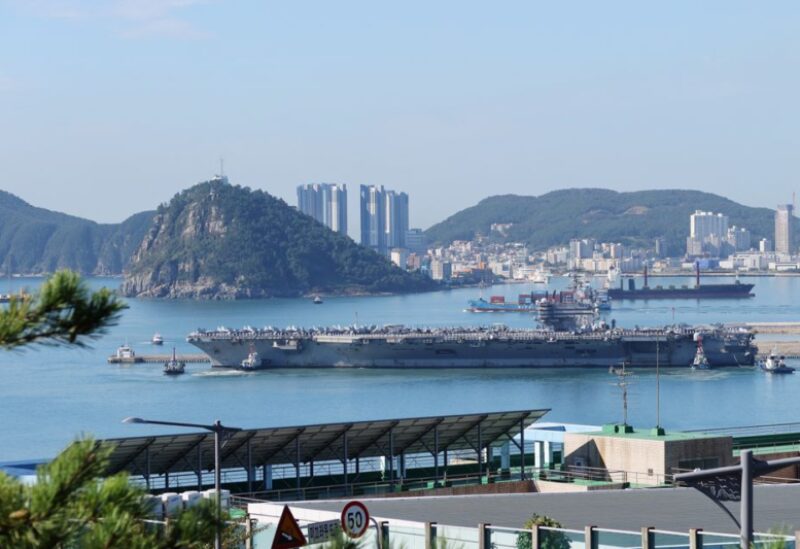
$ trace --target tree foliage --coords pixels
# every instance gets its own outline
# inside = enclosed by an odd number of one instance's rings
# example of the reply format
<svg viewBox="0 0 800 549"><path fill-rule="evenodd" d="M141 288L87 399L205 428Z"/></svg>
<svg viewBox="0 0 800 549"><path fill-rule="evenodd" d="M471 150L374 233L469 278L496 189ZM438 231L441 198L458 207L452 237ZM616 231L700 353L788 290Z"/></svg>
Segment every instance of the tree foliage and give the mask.
<svg viewBox="0 0 800 549"><path fill-rule="evenodd" d="M570 549L570 543L568 538L565 533L558 531L544 530L540 530L540 534L539 545L540 549ZM562 525L557 521L548 517L534 514L525 522L523 528L526 530L532 530L536 525L551 528L562 528ZM516 543L517 549L532 549L532 535L528 532L522 532L518 534Z"/></svg>
<svg viewBox="0 0 800 549"><path fill-rule="evenodd" d="M34 343L55 345L62 344L85 346L88 340L99 336L117 321L121 312L127 306L108 290L104 289L91 293L75 272L61 270L50 277L35 295L22 294L13 296L7 306L0 310L0 347L11 349Z"/></svg>
<svg viewBox="0 0 800 549"><path fill-rule="evenodd" d="M158 210L153 227L144 240L130 271L124 287L127 294L165 296L180 285L206 288L210 295L204 295L198 290L198 297L218 297L226 287L234 294L226 297L293 296L312 293L420 291L435 288L435 283L419 274L411 274L394 266L389 260L337 233L265 192L231 185L217 180L199 184L182 192Z"/></svg>
<svg viewBox="0 0 800 549"><path fill-rule="evenodd" d="M119 224L104 224L36 207L7 192L0 191L0 263L3 271L30 273L53 272L59 269L71 269L82 273L105 274L120 274L150 226L154 212L144 212L134 215Z"/></svg>
<svg viewBox="0 0 800 549"><path fill-rule="evenodd" d="M184 511L171 522L169 528L156 527L146 521L149 512L143 490L130 484L126 474L117 474L103 479L112 447L100 445L90 438L75 442L50 463L39 468L35 485L26 485L0 472L0 546L18 549L61 548L89 549L119 547L134 549L204 549L212 543L217 525L216 510L211 500Z"/></svg>
<svg viewBox="0 0 800 549"><path fill-rule="evenodd" d="M461 211L428 229L426 233L430 242L448 243L460 239L471 240L477 233L489 236L492 223L513 223L506 236L492 235L499 240L524 242L536 250L567 243L571 238L596 238L604 241L652 247L654 238L665 237L669 252L676 255L685 251L685 240L689 233L689 215L698 209L723 213L729 216L731 224L750 229L754 242L761 238L774 239L774 210L748 207L714 194L688 190L662 190L627 192L585 188L560 190L537 196L502 195L489 197L474 206Z"/></svg>

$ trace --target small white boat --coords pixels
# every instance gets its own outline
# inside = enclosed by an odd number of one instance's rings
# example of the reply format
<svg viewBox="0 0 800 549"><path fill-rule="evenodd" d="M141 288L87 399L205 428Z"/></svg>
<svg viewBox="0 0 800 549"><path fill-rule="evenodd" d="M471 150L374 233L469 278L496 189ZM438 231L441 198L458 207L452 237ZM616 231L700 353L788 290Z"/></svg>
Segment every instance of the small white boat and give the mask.
<svg viewBox="0 0 800 549"><path fill-rule="evenodd" d="M775 374L783 374L794 373L795 368L790 367L785 364L785 357L782 356L778 357L773 350L767 358L759 361L759 365L760 369L768 373Z"/></svg>
<svg viewBox="0 0 800 549"><path fill-rule="evenodd" d="M160 333L156 333L152 336L151 340L151 344L154 345L163 345L164 341L163 338Z"/></svg>
<svg viewBox="0 0 800 549"><path fill-rule="evenodd" d="M322 304L323 302L323 301L320 296L315 296L313 299L313 303L316 304Z"/></svg>
<svg viewBox="0 0 800 549"><path fill-rule="evenodd" d="M165 375L176 375L183 374L185 370L185 362L177 360L176 351L174 347L172 357L172 358L164 364L163 370Z"/></svg>
<svg viewBox="0 0 800 549"><path fill-rule="evenodd" d="M133 349L126 343L126 344L119 346L116 351L116 359L131 359L135 358L135 353Z"/></svg>

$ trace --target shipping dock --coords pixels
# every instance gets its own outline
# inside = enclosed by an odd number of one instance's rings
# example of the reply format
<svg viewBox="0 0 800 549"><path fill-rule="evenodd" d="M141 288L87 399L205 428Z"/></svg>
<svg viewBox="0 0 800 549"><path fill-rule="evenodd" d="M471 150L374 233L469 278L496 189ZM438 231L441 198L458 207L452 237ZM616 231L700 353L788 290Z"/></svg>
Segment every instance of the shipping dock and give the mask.
<svg viewBox="0 0 800 549"><path fill-rule="evenodd" d="M109 356L107 360L109 364L124 364L147 363L158 363L163 364L169 361L173 358L171 354L158 354L154 355L138 355L134 357L126 358L121 358L114 355ZM201 353L195 353L193 354L180 354L176 355L176 359L181 362L190 363L210 363L209 357Z"/></svg>

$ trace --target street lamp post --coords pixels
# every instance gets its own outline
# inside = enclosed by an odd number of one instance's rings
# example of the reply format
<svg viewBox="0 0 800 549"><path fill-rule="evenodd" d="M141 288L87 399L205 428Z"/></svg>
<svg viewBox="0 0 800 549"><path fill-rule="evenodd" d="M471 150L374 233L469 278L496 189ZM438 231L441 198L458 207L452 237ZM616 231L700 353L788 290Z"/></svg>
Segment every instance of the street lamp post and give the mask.
<svg viewBox="0 0 800 549"><path fill-rule="evenodd" d="M241 430L240 428L223 426L218 419L211 425L142 419L138 417L128 417L123 420L123 423L130 424L146 424L196 428L203 429L214 433L214 446L215 496L217 519L217 523L215 535L215 549L221 549L221 531L219 525L221 518L221 456L222 436L227 432L235 432Z"/></svg>
<svg viewBox="0 0 800 549"><path fill-rule="evenodd" d="M800 465L800 458L786 458L768 461L759 460L754 458L751 450L742 450L740 454L740 464L736 465L704 470L699 470L673 475L674 483L682 483L698 489L717 502L731 500L740 501L739 525L740 529L740 544L742 549L749 549L753 542L753 520L754 516L753 501L753 487L754 479L789 466Z"/></svg>

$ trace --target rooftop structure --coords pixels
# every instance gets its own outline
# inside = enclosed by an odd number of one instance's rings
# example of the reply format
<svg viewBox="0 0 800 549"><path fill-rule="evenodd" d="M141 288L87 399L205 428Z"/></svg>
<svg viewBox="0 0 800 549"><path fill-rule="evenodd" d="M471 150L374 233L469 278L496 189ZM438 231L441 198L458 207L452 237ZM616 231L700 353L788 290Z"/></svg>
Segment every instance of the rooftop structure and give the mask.
<svg viewBox="0 0 800 549"><path fill-rule="evenodd" d="M222 470L244 470L248 491L253 491L257 480L267 481L268 466L293 465L296 473L296 488L301 488L301 476L307 484L314 476L314 465L337 463L346 487L350 474L359 474L359 460L367 458L384 458L388 460L391 479L398 475L393 465L397 458L409 454L432 454L436 456L454 451L484 449L522 431L549 411L542 409L349 422L240 430L232 433L227 439L221 455ZM202 485L204 472L213 469L213 432L130 437L110 439L101 442L113 444L114 450L110 458L109 473L126 471L141 478L147 486L168 488L180 475L196 477L196 485Z"/></svg>
<svg viewBox="0 0 800 549"><path fill-rule="evenodd" d="M729 465L733 462L732 437L728 435L713 435L702 433L667 432L662 429L638 430L626 425L607 425L600 432L580 433L567 433L564 437L565 462L568 467L616 470L622 470L636 475L638 484L651 485L662 485L668 477L676 472L701 468L710 468Z"/></svg>

